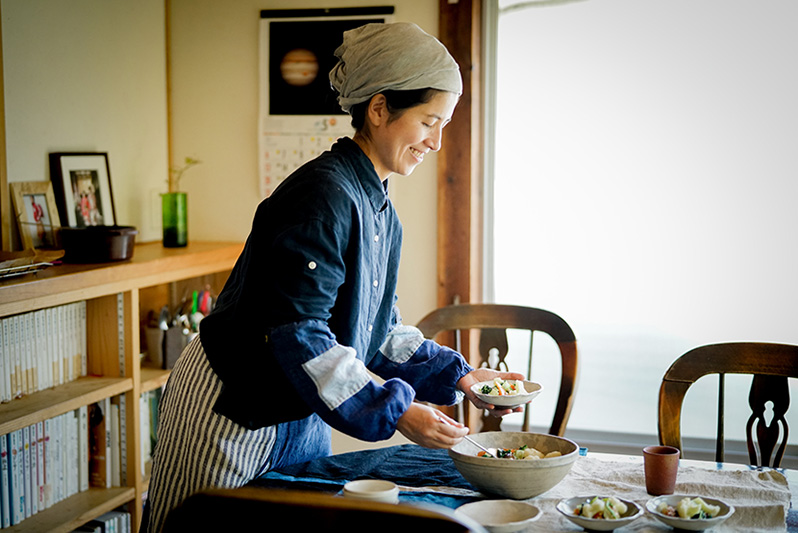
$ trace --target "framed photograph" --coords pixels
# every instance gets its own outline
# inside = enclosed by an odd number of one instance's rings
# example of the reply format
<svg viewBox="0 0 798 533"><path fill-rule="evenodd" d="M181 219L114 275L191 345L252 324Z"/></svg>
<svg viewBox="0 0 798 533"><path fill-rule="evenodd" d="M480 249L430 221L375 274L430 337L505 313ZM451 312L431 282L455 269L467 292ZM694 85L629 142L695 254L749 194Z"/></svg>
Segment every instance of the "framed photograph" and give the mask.
<svg viewBox="0 0 798 533"><path fill-rule="evenodd" d="M60 225L60 220L51 183L41 181L39 182L14 182L10 183L11 194L18 223L20 236L24 249L45 249L57 247L56 232Z"/></svg>
<svg viewBox="0 0 798 533"><path fill-rule="evenodd" d="M116 224L107 153L62 153L49 153L51 179L59 213L64 226L74 228L103 225L110 226Z"/></svg>

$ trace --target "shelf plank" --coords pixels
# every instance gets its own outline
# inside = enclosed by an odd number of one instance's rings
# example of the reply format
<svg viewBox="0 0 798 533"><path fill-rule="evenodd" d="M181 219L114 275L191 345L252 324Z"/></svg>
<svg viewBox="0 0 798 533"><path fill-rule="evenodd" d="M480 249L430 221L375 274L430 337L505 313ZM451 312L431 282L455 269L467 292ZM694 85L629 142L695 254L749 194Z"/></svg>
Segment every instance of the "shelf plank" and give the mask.
<svg viewBox="0 0 798 533"><path fill-rule="evenodd" d="M110 489L91 488L58 503L47 509L36 514L16 525L4 530L10 532L36 532L67 533L106 512L111 511L135 498L135 489L131 487L115 487Z"/></svg>
<svg viewBox="0 0 798 533"><path fill-rule="evenodd" d="M136 245L131 259L126 261L94 264L66 264L50 267L36 273L0 281L0 317L91 298L222 272L232 269L243 248L243 243L227 242L193 242L184 248L165 248L158 242Z"/></svg>
<svg viewBox="0 0 798 533"><path fill-rule="evenodd" d="M0 436L33 424L74 410L82 406L94 403L104 398L118 395L133 389L133 378L90 377L82 377L75 381L31 394L4 404L0 405Z"/></svg>
<svg viewBox="0 0 798 533"><path fill-rule="evenodd" d="M142 393L157 389L165 385L171 372L169 369L165 369L145 367L141 367L140 375L141 387L141 391Z"/></svg>

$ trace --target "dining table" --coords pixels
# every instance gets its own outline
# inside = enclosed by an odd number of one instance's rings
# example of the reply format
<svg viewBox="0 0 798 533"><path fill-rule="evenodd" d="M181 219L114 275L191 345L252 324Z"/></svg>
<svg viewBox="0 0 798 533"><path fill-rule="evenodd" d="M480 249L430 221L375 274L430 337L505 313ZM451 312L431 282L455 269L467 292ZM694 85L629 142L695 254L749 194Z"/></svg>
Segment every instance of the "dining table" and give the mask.
<svg viewBox="0 0 798 533"><path fill-rule="evenodd" d="M419 505L440 506L454 510L467 503L501 497L480 492L461 475L445 449L431 449L412 444L400 444L381 448L344 453L274 469L249 484L257 487L317 491L341 495L345 482L360 479L382 479L395 483L399 489L399 505ZM798 510L792 506L798 501L798 471L779 468L759 468L739 464L680 459L675 494L716 498L734 506L735 511L730 518L711 530L749 533L779 531L798 532ZM555 486L542 494L526 500L540 509L540 518L530 523L524 531L578 532L583 530L556 511L556 504L562 499L580 496L614 496L636 502L645 511L640 518L616 531L657 532L674 531L645 510L645 503L654 497L646 493L642 455L598 453L580 447L579 455L568 474Z"/></svg>

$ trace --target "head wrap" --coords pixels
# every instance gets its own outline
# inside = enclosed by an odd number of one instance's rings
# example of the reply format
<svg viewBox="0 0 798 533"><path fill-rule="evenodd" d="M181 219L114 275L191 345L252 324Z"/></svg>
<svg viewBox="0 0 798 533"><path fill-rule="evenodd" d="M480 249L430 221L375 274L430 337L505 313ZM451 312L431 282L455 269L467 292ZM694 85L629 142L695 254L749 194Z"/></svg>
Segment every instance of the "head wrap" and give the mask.
<svg viewBox="0 0 798 533"><path fill-rule="evenodd" d="M343 42L334 52L339 61L329 74L331 84L338 94L338 101L344 111L348 112L353 105L369 100L373 96L385 90L409 90L431 88L462 95L462 81L458 64L439 40L426 33L413 23L398 22L394 23L372 23L344 32Z"/></svg>

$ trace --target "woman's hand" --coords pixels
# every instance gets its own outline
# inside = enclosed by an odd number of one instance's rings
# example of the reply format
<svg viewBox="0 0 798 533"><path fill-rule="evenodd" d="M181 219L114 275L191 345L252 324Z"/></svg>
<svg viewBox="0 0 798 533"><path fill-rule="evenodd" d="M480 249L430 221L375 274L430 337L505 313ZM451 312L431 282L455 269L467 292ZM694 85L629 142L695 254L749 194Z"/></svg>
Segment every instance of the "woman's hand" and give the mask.
<svg viewBox="0 0 798 533"><path fill-rule="evenodd" d="M397 430L413 442L427 448L450 448L460 442L470 431L464 425L453 420L438 410L423 404L413 402L397 423Z"/></svg>
<svg viewBox="0 0 798 533"><path fill-rule="evenodd" d="M500 372L496 370L485 368L479 368L463 376L458 382L457 386L476 407L480 409L487 409L492 416L500 417L513 412L522 412L524 407L520 406L513 409L501 408L496 408L494 404L489 404L481 400L475 395L471 389L473 384L485 381L491 381L497 377L506 380L521 380L525 379L523 374L512 372Z"/></svg>

